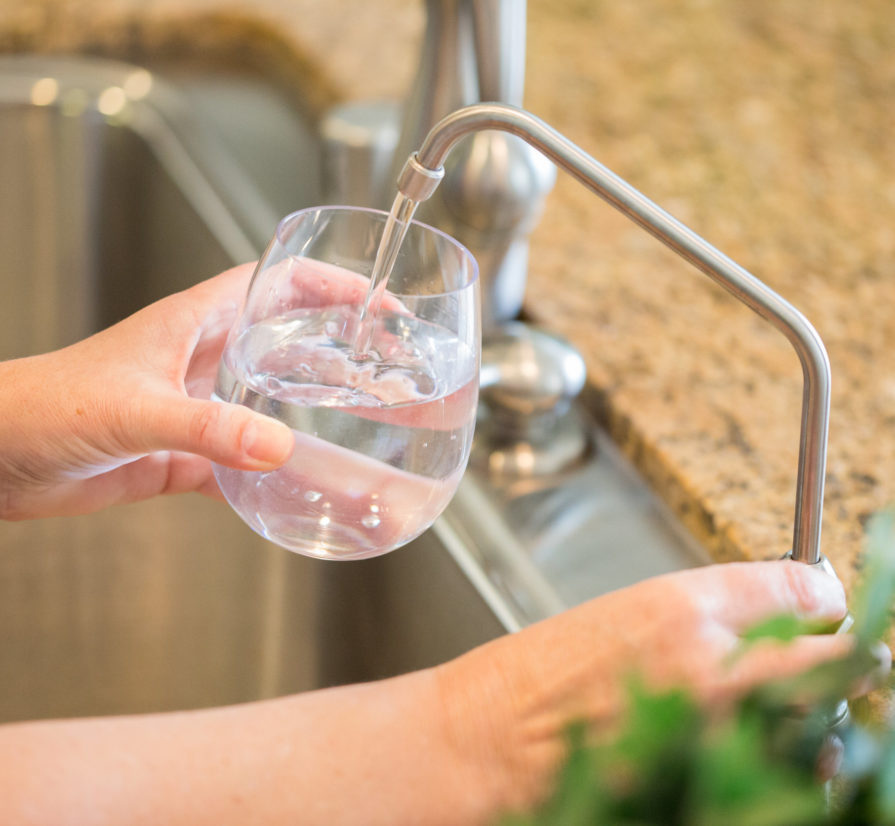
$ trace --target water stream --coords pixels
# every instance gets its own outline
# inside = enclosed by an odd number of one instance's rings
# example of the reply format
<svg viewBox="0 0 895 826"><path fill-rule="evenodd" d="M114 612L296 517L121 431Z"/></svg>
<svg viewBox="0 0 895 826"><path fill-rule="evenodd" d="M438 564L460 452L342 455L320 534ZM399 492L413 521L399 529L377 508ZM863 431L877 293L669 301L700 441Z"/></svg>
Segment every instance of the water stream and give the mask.
<svg viewBox="0 0 895 826"><path fill-rule="evenodd" d="M355 359L362 359L366 357L371 346L375 324L387 286L388 281L402 243L417 207L418 203L399 192L396 196L389 214L377 252L367 293L358 320L354 338L353 351Z"/></svg>

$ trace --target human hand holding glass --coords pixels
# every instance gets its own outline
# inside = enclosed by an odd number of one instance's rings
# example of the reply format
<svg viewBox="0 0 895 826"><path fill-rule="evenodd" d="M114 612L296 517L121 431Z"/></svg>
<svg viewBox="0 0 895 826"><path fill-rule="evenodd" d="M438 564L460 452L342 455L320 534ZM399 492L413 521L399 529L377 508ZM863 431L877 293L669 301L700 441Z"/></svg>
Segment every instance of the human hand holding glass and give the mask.
<svg viewBox="0 0 895 826"><path fill-rule="evenodd" d="M258 473L215 465L217 483L232 506L255 531L292 551L328 559L358 559L382 554L410 541L431 525L453 496L469 455L477 401L480 339L477 268L469 252L445 234L421 224L411 223L388 281L389 291L373 321L371 347L356 353L360 316L387 215L374 210L321 206L285 217L256 269L243 308L224 349L215 390L217 399L247 406L288 424L296 438L290 461L276 470Z"/></svg>

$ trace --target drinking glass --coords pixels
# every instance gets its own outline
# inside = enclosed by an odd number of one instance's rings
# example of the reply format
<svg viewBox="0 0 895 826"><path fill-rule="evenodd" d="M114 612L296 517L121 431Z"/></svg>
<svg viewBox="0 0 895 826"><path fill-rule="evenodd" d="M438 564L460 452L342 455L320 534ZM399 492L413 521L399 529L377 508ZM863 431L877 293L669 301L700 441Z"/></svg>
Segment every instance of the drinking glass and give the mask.
<svg viewBox="0 0 895 826"><path fill-rule="evenodd" d="M286 423L295 433L295 449L286 465L270 472L250 472L216 465L214 470L220 489L240 517L257 532L289 550L319 558L342 560L374 557L405 544L428 528L452 498L469 457L478 395L480 324L477 265L469 252L451 237L416 221L409 224L374 319L360 317L388 213L351 207L316 207L284 217L254 273L239 318L231 330L220 363L214 399L244 405ZM369 347L358 349L358 341L369 342Z"/></svg>

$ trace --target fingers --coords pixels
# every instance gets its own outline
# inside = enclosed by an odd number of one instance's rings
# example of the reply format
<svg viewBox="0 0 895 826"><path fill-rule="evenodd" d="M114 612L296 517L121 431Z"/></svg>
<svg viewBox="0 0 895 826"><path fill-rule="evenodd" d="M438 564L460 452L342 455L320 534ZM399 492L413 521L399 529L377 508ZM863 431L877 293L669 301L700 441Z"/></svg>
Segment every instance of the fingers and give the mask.
<svg viewBox="0 0 895 826"><path fill-rule="evenodd" d="M142 443L139 447L143 451L173 450L197 454L220 464L245 470L268 470L278 467L287 461L293 450L294 438L291 430L285 424L241 406L211 401L204 401L173 396L155 399L143 405L140 414L142 420L134 426L133 431Z"/></svg>
<svg viewBox="0 0 895 826"><path fill-rule="evenodd" d="M259 272L259 287L269 284L270 295L276 297L277 304L281 309L310 308L348 305L359 306L366 297L370 282L368 277L337 265L310 258L301 257L288 259ZM406 308L399 299L387 292L381 305L384 309L396 312L406 312Z"/></svg>
<svg viewBox="0 0 895 826"><path fill-rule="evenodd" d="M686 578L686 586L697 600L706 606L710 615L737 633L744 631L762 621L774 616L788 614L802 619L833 623L845 617L847 609L844 589L838 580L818 567L790 560L765 562L730 563L697 569L678 575Z"/></svg>
<svg viewBox="0 0 895 826"><path fill-rule="evenodd" d="M852 653L856 642L853 636L846 634L829 634L800 637L787 644L768 641L747 650L723 671L720 686L721 698L730 699L762 684L785 682L789 679L808 673L815 666L844 658ZM891 668L891 651L881 643L875 651L877 663L860 678L843 690L843 694L852 699L866 694L884 684ZM810 681L805 681L800 690L806 693L790 698L797 703L802 702L812 705L817 700L812 696L814 689ZM825 689L822 682L819 690L823 693Z"/></svg>
<svg viewBox="0 0 895 826"><path fill-rule="evenodd" d="M201 282L185 291L198 298L199 303L215 306L225 303L241 303L247 291L252 274L256 266L256 261L239 265Z"/></svg>
<svg viewBox="0 0 895 826"><path fill-rule="evenodd" d="M165 349L172 336L179 342L181 338L192 343L199 333L206 336L211 334L226 335L232 325L245 298L255 264L248 262L200 282L180 292L164 297L111 328L133 327L136 319L141 319L144 327L148 324L156 328L155 336L148 343L155 348Z"/></svg>
<svg viewBox="0 0 895 826"><path fill-rule="evenodd" d="M196 490L207 495L222 498L207 460L193 454L156 452L88 478L63 482L35 493L24 492L15 497L16 511L3 516L14 520L58 516L70 516L91 513L112 505L134 502L160 495L181 493Z"/></svg>
<svg viewBox="0 0 895 826"><path fill-rule="evenodd" d="M735 659L726 670L721 672L725 684L737 694L762 684L794 677L807 671L813 667L827 661L843 658L853 650L855 640L847 634L828 634L799 637L789 643L780 643L769 641L754 646Z"/></svg>
<svg viewBox="0 0 895 826"><path fill-rule="evenodd" d="M884 642L879 641L872 646L872 652L878 662L872 671L856 682L849 692L849 698L860 697L884 685L890 673L892 666L892 652Z"/></svg>

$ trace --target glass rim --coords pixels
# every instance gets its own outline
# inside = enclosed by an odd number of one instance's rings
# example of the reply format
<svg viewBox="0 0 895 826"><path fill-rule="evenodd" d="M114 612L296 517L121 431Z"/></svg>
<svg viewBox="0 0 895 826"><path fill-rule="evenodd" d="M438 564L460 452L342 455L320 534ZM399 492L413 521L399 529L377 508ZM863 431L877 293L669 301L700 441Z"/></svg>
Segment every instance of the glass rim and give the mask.
<svg viewBox="0 0 895 826"><path fill-rule="evenodd" d="M280 235L288 223L305 214L324 211L365 213L385 220L390 215L388 211L375 208L346 205L317 205L296 210L284 216L278 221L274 234L275 241L282 247L289 259L299 262L302 257L288 251L286 244ZM476 258L466 246L449 234L424 222L412 218L410 225L439 236L458 249L471 263L470 276L463 285L440 293L427 293L424 298L433 298L460 292L474 286L479 280L479 267ZM393 295L401 297L422 297L417 294L390 291Z"/></svg>

